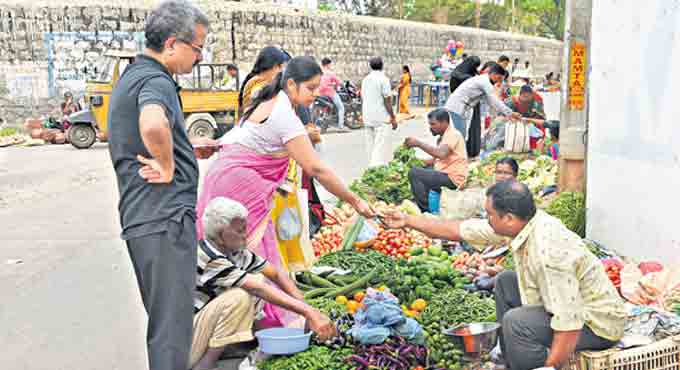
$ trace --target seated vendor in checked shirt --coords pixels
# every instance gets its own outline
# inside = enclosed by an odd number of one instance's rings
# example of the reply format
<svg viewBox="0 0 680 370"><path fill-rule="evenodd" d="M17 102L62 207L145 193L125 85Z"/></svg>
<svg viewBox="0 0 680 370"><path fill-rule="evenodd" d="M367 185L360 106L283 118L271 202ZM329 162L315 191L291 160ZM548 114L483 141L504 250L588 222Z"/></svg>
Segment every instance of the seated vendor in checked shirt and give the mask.
<svg viewBox="0 0 680 370"><path fill-rule="evenodd" d="M609 279L602 264L586 247L580 237L569 230L557 219L541 211L537 211L532 194L526 185L510 180L497 183L488 190L485 207L489 220L450 221L405 215L399 211L386 214L385 221L392 228L411 227L435 238L489 245L503 244L505 238L511 238L510 247L516 263L516 272L508 271L498 275L495 290L497 320L502 324L501 347L504 360L511 370L531 370L541 368L558 368L566 363L574 351L607 349L614 346L623 336L625 315L624 303Z"/></svg>
<svg viewBox="0 0 680 370"><path fill-rule="evenodd" d="M266 261L246 248L246 231L248 211L242 204L230 199L219 197L212 200L205 209L202 220L204 227L206 239L199 241L196 287L194 306L195 310L190 365L193 370L213 369L227 345L253 340L252 328L262 300L266 301L301 315L306 318L308 326L324 341L337 333L334 324L324 315L304 302L303 296L289 276L287 272L278 270ZM266 283L265 277L276 284L280 290Z"/></svg>

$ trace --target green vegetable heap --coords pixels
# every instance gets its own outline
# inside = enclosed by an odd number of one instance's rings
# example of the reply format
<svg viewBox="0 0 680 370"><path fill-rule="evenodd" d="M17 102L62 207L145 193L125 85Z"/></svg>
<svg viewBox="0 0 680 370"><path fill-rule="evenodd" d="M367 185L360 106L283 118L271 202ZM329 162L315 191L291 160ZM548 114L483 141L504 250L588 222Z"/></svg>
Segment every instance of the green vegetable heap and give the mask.
<svg viewBox="0 0 680 370"><path fill-rule="evenodd" d="M550 203L546 209L547 213L561 220L567 228L582 237L585 237L586 212L585 205L585 197L583 193L573 192L562 192Z"/></svg>
<svg viewBox="0 0 680 370"><path fill-rule="evenodd" d="M556 162L547 156L541 156L535 159L529 159L528 154L515 154L498 151L491 154L480 162L471 164L468 178L467 187L487 187L492 185L495 181L495 167L498 160L505 157L510 157L515 159L519 163L519 167L518 181L526 184L535 195L545 188L556 184L557 168Z"/></svg>
<svg viewBox="0 0 680 370"><path fill-rule="evenodd" d="M350 251L340 251L323 256L319 259L316 265L321 266L326 266L338 268L346 270L351 270L353 275L359 276L363 276L377 269L378 279L382 279L392 273L396 267L396 262L389 257L378 252L372 251L361 253Z"/></svg>
<svg viewBox="0 0 680 370"><path fill-rule="evenodd" d="M391 276L387 284L390 288L391 292L403 303L407 304L414 301L419 298L429 301L435 294L443 289L450 289L455 288L462 289L464 285L471 282L452 267L450 258L446 252L441 251L441 247L433 246L428 249L429 256L423 255L416 249L410 250L414 257L407 261L403 259L398 261L398 267Z"/></svg>
<svg viewBox="0 0 680 370"><path fill-rule="evenodd" d="M416 158L415 150L400 146L394 153L394 159L387 165L380 166L369 168L358 181L357 179L351 184L350 189L361 197L369 201L381 200L390 203L397 204L412 197L410 186L408 179L408 173L413 166L424 166L422 161Z"/></svg>
<svg viewBox="0 0 680 370"><path fill-rule="evenodd" d="M462 351L454 346L442 333L442 331L462 323L483 322L496 322L495 305L492 299L482 298L474 293L469 293L463 290L454 290L448 289L434 296L420 318L422 324L426 331L427 347L430 351L431 359L437 366L449 369L458 369Z"/></svg>
<svg viewBox="0 0 680 370"><path fill-rule="evenodd" d="M353 352L352 348L332 349L322 346L312 346L307 350L291 356L274 357L265 361L261 362L257 365L259 370L350 370L355 367L345 361Z"/></svg>

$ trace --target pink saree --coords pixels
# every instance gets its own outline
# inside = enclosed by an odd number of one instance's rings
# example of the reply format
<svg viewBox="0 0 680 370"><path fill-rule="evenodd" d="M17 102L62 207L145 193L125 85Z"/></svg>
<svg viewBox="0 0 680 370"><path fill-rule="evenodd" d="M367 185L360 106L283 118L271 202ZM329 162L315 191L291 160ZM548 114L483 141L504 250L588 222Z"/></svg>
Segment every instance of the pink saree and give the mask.
<svg viewBox="0 0 680 370"><path fill-rule="evenodd" d="M284 268L278 247L275 228L272 222L271 215L272 202L275 191L285 180L287 174L289 159L288 155L271 155L261 154L243 146L235 144L225 145L220 151L218 159L213 163L204 180L203 188L197 203L197 230L199 240L204 238L203 226L201 221L204 209L211 200L217 197L226 197L242 203L248 210L247 231L247 247L252 251L266 260L278 269ZM296 319L297 315L270 304L265 304L265 318L259 325L267 327L287 325Z"/></svg>

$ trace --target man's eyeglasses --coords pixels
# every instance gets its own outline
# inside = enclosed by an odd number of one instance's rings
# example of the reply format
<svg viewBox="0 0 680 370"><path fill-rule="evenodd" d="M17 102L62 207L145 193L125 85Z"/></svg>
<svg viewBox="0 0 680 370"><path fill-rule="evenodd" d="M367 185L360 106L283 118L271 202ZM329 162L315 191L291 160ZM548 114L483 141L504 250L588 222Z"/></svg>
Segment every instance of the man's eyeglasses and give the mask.
<svg viewBox="0 0 680 370"><path fill-rule="evenodd" d="M194 44L191 42L179 39L177 40L191 47L192 50L199 55L202 55L203 48L202 46L198 46Z"/></svg>

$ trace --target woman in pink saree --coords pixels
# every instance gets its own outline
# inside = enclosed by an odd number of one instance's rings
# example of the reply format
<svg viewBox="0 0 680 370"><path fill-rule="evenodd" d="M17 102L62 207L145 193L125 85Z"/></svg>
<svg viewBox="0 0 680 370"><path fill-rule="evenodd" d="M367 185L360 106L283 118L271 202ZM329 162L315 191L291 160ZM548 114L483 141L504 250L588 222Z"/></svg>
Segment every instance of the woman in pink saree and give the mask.
<svg viewBox="0 0 680 370"><path fill-rule="evenodd" d="M205 178L197 206L197 219L201 219L203 212L209 201L216 197L228 197L241 203L249 210L247 233L248 248L277 267L283 267L280 253L277 246L276 231L271 219L272 203L275 191L285 181L290 157L294 159L307 173L316 178L323 186L340 199L350 204L361 214L367 217L373 217L374 213L370 206L349 190L327 165L321 162L308 137L307 131L295 112L294 107L301 104L309 107L317 94L320 82L321 68L311 57L299 57L291 60L284 71L278 75L274 82L262 90L246 110L239 125L229 132L222 140L218 159L214 162ZM263 326L274 326L287 325L295 319L293 315L275 306L266 305ZM296 288L290 295L301 299L303 295ZM202 226L197 222L198 238L203 238Z"/></svg>

